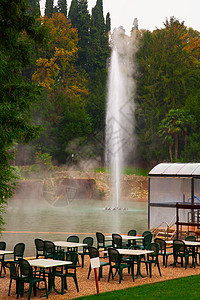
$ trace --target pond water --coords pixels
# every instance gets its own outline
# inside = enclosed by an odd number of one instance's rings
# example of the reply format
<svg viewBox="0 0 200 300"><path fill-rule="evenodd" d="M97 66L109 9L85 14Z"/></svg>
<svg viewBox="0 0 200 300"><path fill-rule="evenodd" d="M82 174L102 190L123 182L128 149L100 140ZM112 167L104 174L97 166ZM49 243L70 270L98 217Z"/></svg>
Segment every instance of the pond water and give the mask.
<svg viewBox="0 0 200 300"><path fill-rule="evenodd" d="M117 233L126 234L131 229L136 229L138 234L142 234L143 231L147 229L147 202L137 202L124 199L121 206L127 210L104 210L108 205L108 201L104 200L85 199L75 200L60 207L53 206L43 199L36 201L28 199L24 199L20 201L13 199L8 202L7 213L3 216L6 223L5 230L0 239L6 241L8 250L13 249L14 245L19 242L24 242L26 245L25 256L35 256L35 251L34 238L40 238L53 241L60 240L66 241L67 237L72 234L78 234L81 242L85 236L93 236L96 244L95 234L97 230L106 234Z"/></svg>

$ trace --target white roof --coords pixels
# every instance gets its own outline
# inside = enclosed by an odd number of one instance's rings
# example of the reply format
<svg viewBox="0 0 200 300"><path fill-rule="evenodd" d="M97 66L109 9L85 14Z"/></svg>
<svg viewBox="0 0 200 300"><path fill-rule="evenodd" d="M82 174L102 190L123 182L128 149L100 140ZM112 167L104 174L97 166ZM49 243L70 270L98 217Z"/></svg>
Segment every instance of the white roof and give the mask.
<svg viewBox="0 0 200 300"><path fill-rule="evenodd" d="M157 165L149 172L149 175L175 175L180 176L200 176L200 163L161 163Z"/></svg>

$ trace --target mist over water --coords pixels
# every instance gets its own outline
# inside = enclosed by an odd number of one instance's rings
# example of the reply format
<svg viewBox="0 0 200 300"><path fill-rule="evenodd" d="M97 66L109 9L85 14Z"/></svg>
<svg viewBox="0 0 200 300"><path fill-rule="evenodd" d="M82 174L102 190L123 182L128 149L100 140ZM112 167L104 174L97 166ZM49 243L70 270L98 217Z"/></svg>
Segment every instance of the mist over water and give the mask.
<svg viewBox="0 0 200 300"><path fill-rule="evenodd" d="M134 147L135 143L134 136L134 102L135 88L134 73L136 69L134 62L134 55L136 50L134 33L130 36L125 35L125 30L121 27L114 30L111 39L111 44L112 50L109 70L107 103L106 118L106 143L105 158L107 166L111 169L112 175L112 201L111 208L114 209L114 208L118 209L120 206L121 189L120 182L121 173L122 169L126 164L131 155L134 155Z"/></svg>

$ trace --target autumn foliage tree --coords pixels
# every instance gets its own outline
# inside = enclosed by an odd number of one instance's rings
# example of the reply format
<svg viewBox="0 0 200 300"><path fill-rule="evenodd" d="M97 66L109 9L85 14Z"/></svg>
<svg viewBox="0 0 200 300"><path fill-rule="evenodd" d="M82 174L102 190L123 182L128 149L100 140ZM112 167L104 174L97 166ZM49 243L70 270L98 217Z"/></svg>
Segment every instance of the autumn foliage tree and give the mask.
<svg viewBox="0 0 200 300"><path fill-rule="evenodd" d="M48 145L49 149L60 162L64 162L66 158L65 148L68 142L73 138L84 135L90 132L90 122L85 110L85 102L84 98L88 95L87 82L87 78L84 73L79 72L76 67L76 63L78 50L78 36L77 29L73 28L70 23L63 14L57 13L54 13L51 18L43 18L43 25L49 36L48 47L45 51L41 50L41 56L37 61L37 67L33 76L33 80L43 85L47 100L45 100L44 111L47 130L43 133L46 137L41 136L40 141L44 148L48 146L43 144L48 138ZM72 116L74 114L74 122L78 125L73 124L70 113L66 114L71 111ZM82 128L78 123L78 120L82 122ZM72 125L70 130L69 122Z"/></svg>

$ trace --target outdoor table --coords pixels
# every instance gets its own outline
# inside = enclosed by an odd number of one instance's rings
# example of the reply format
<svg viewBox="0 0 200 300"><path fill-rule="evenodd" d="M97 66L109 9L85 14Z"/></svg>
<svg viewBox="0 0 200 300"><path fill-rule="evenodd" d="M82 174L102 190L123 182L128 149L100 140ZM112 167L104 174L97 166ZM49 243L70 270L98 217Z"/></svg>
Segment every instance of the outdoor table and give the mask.
<svg viewBox="0 0 200 300"><path fill-rule="evenodd" d="M9 254L13 254L14 253L12 249L12 251L6 250L0 250L0 256L2 256L2 262L1 262L3 265L4 257L5 255ZM1 266L0 274L0 278L2 278L6 276L1 276L2 268Z"/></svg>
<svg viewBox="0 0 200 300"><path fill-rule="evenodd" d="M139 274L142 278L146 277L141 274L141 258L143 255L152 253L155 251L149 250L142 250L126 249L116 249L118 250L120 254L124 255L133 256L133 257L135 256L137 260L137 273L135 278L136 280L139 276Z"/></svg>
<svg viewBox="0 0 200 300"><path fill-rule="evenodd" d="M87 244L83 243L68 242L62 241L56 241L54 242L55 246L59 247L70 248L85 246L87 246Z"/></svg>
<svg viewBox="0 0 200 300"><path fill-rule="evenodd" d="M48 296L51 292L53 287L53 289L58 293L61 294L55 287L55 283L52 268L55 267L67 265L72 264L72 262L70 261L55 260L49 259L34 259L32 260L28 260L29 264L30 262L31 267L38 267L44 269L48 268L49 270L49 274L48 291ZM44 296L46 296L45 294Z"/></svg>
<svg viewBox="0 0 200 300"><path fill-rule="evenodd" d="M141 240L145 238L142 236L137 236L125 235L121 234L123 235L120 234L123 240ZM107 235L106 238L108 239L112 239L112 235Z"/></svg>

